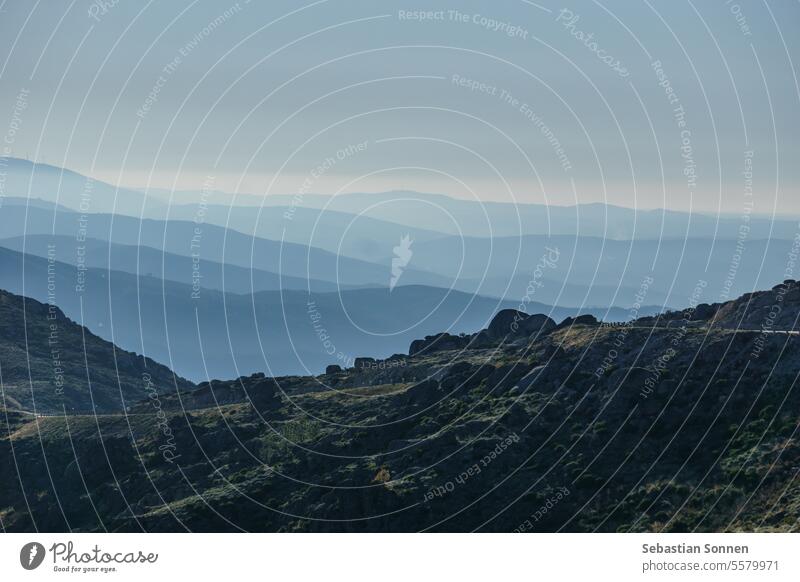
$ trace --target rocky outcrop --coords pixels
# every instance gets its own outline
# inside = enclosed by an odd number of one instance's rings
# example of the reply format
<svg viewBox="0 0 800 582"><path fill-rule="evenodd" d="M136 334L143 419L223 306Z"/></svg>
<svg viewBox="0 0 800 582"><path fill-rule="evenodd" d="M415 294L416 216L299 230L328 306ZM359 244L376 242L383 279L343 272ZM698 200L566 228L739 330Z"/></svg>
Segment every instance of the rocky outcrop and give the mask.
<svg viewBox="0 0 800 582"><path fill-rule="evenodd" d="M357 369L362 369L369 368L373 367L376 362L375 358L369 357L357 357L354 361L354 367Z"/></svg>
<svg viewBox="0 0 800 582"><path fill-rule="evenodd" d="M772 331L795 331L800 329L797 314L800 309L800 285L797 281L789 279L769 290L748 293L726 303L701 304L681 310L667 312L655 317L644 317L637 320L638 325L665 327L672 327L676 325L692 327L713 325L720 328L753 331L763 330Z"/></svg>
<svg viewBox="0 0 800 582"><path fill-rule="evenodd" d="M461 350L468 347L472 336L457 336L446 333L439 333L439 334L427 336L423 339L413 341L410 346L409 351L410 356L422 355L428 353L451 350Z"/></svg>
<svg viewBox="0 0 800 582"><path fill-rule="evenodd" d="M794 280L787 280L769 290L747 294L735 300L719 305L713 318L714 325L730 329L787 331L800 329L798 314L800 310L800 284Z"/></svg>
<svg viewBox="0 0 800 582"><path fill-rule="evenodd" d="M592 315L588 314L584 314L576 317L568 317L557 326L560 329L567 327L570 327L574 325L596 325L600 322Z"/></svg>
<svg viewBox="0 0 800 582"><path fill-rule="evenodd" d="M556 327L556 323L552 319L545 315L541 314L529 314L513 309L503 309L492 320L486 331L489 338L499 340L511 335L516 336L528 336L536 333L545 332Z"/></svg>
<svg viewBox="0 0 800 582"><path fill-rule="evenodd" d="M504 309L497 313L490 323L488 328L475 334L457 336L447 333L443 333L427 336L423 339L412 341L409 350L409 356L416 356L451 350L480 349L494 346L509 337L514 338L528 337L535 334L544 333L556 327L556 323L550 318L542 314L529 314L512 309Z"/></svg>
<svg viewBox="0 0 800 582"><path fill-rule="evenodd" d="M282 391L278 381L273 378L268 378L262 373L257 373L247 377L226 381L214 380L199 384L196 389L178 394L163 395L158 398L155 394L131 407L131 412L141 414L154 413L160 410L176 412L205 409L250 401L260 409L269 409L280 405L280 395Z"/></svg>

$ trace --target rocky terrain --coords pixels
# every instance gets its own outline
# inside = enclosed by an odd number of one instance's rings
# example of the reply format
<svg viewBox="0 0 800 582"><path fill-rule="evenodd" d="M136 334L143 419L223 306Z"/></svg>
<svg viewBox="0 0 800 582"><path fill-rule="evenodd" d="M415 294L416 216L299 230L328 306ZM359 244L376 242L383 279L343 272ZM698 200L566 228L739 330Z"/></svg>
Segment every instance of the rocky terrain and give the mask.
<svg viewBox="0 0 800 582"><path fill-rule="evenodd" d="M331 366L322 376L268 378L264 374L148 392L125 412L33 416L19 391L0 413L0 523L5 531L639 531L793 531L800 520L800 448L798 442L800 351L800 285L791 282L720 305L696 305L682 311L610 326L588 316L558 322L509 310L498 313L488 328L471 335L435 335L412 342L408 356L399 354L386 360L358 359L354 368ZM3 341L20 328L3 323ZM94 381L119 389L114 377ZM5 393L8 369L4 360L2 370Z"/></svg>
<svg viewBox="0 0 800 582"><path fill-rule="evenodd" d="M68 318L54 303L44 303L0 290L0 376L3 398L0 405L11 410L24 410L41 414L88 412L95 410L99 413L120 412L126 407L147 397L150 392L171 392L190 389L193 385L151 359L121 349Z"/></svg>

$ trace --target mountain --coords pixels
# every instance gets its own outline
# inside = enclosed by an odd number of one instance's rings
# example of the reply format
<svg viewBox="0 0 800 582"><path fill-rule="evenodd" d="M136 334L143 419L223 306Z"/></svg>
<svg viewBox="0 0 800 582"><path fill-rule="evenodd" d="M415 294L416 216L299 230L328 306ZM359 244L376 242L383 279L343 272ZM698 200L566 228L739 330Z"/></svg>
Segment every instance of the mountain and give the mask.
<svg viewBox="0 0 800 582"><path fill-rule="evenodd" d="M84 239L96 239L122 245L151 247L169 253L206 261L279 274L290 278L323 281L349 287L368 286L387 286L390 280L391 261L382 265L338 255L335 248L330 251L302 245L255 237L213 225L188 221L161 221L106 214L83 214L72 212L56 212L41 208L31 208L6 202L0 212L0 230L4 238L25 237L32 235L67 236L80 243ZM434 273L415 271L412 266L403 273L403 284L421 284L448 287L448 280ZM72 252L75 245L71 243L62 253Z"/></svg>
<svg viewBox="0 0 800 582"><path fill-rule="evenodd" d="M123 350L100 338L69 318L56 306L0 290L0 377L3 395L3 407L12 410L23 410L39 413L94 411L101 413L124 410L130 404L147 398L149 394L160 395L192 389L192 384L151 359Z"/></svg>
<svg viewBox="0 0 800 582"><path fill-rule="evenodd" d="M4 196L31 199L33 204L39 207L45 207L48 202L76 211L116 213L139 216L147 198L142 192L129 188L115 186L58 166L12 157L0 157L0 166L4 174ZM147 199L148 204L162 207L164 204L153 199Z"/></svg>
<svg viewBox="0 0 800 582"><path fill-rule="evenodd" d="M416 240L411 243L409 260L399 280L399 285L425 285L493 297L517 298L529 295L528 288L534 281L536 302L553 305L599 307L607 304L626 308L636 303L643 281L651 279L645 299L648 305L677 306L685 304L700 279L706 282L704 301L722 300L781 281L794 242L781 239L718 239L704 238L621 241L588 237L532 236L479 238L442 237L433 241ZM155 221L100 214L90 215L34 208L7 201L0 214L1 246L44 256L50 244L55 244L59 260L74 264L80 260L91 266L109 268L108 239L112 240L111 263L116 270L162 277L170 281L195 284L211 289L224 290L236 293L265 290L292 289L320 292L389 285L394 254L391 239L375 239L382 255L372 262L355 259L312 247L251 237L237 231L186 221ZM559 250L559 260L536 273L538 264L550 248Z"/></svg>
<svg viewBox="0 0 800 582"><path fill-rule="evenodd" d="M157 208L144 214L146 218L161 220L193 220L201 211L204 222L261 238L274 239L328 250L347 257L373 262L384 259L403 236L408 236L416 242L432 242L444 235L440 232L422 229L414 226L398 224L389 220L377 220L369 217L370 207L366 206L352 215L327 209L306 208L301 205L277 206L266 204L262 207L209 205L196 202L194 204L170 205L168 214Z"/></svg>
<svg viewBox="0 0 800 582"><path fill-rule="evenodd" d="M54 302L72 319L78 320L102 338L165 363L181 375L195 381L236 376L266 370L272 375L317 373L330 363L352 362L357 354L383 358L405 348L414 338L446 330L456 334L484 326L496 310L518 306L521 300L507 301L433 287L408 285L389 288L352 289L328 293L286 290L242 295L205 289L148 276L105 269L82 269L59 261L58 247L48 259L26 255L0 247L0 287L45 302L50 300L48 289L54 289ZM628 311L615 308L561 308L530 301L528 309L548 313L557 320L583 313L593 313L607 321L628 319ZM655 313L659 309L643 307L643 313Z"/></svg>
<svg viewBox="0 0 800 582"><path fill-rule="evenodd" d="M56 244L60 261L164 278L169 281L242 294L253 291L308 290L319 293L392 285L391 271L399 241L409 236L409 256L398 285L422 285L505 299L527 297L533 284L537 303L596 308L607 305L626 308L639 303L643 281L648 281L645 301L650 305L673 307L685 304L700 280L706 282L704 301L724 300L761 287L773 285L781 281L798 232L797 221L759 216L711 216L664 211L642 211L598 204L561 207L526 204L480 203L437 195L402 191L367 194L281 196L232 195L217 191L207 192L125 191L60 168L3 157L8 166L7 193L41 195L50 200L4 197L0 221L5 247L46 257L47 244ZM549 247L560 250L559 263L536 274L538 262ZM107 204L115 197L139 208L128 217L125 208Z"/></svg>
<svg viewBox="0 0 800 582"><path fill-rule="evenodd" d="M116 244L102 240L89 238L82 240L64 235L40 235L30 234L25 236L0 239L0 247L26 253L30 255L46 258L53 248L57 249L58 257L70 265L107 270L114 270L132 274L161 278L165 280L190 285L199 284L200 288L240 294L269 290L311 290L317 292L328 292L337 290L337 285L331 282L281 275L268 271L246 268L231 264L225 264L200 258L163 252L151 247Z"/></svg>
<svg viewBox="0 0 800 582"><path fill-rule="evenodd" d="M542 203L491 202L453 198L445 195L402 190L370 193L347 193L331 196L316 194L232 194L213 189L174 191L152 188L146 190L112 185L64 168L11 157L0 157L6 177L4 191L7 197L45 200L84 213L111 213L158 220L175 219L191 222L200 213L207 222L265 238L278 239L285 229L286 241L335 249L341 244L345 255L373 261L382 249L373 242L384 238L394 243L403 234L410 234L415 240L428 241L440 234L471 237L516 237L526 235L566 235L596 237L620 240L694 238L737 239L745 225L750 239L793 239L798 233L798 218L748 214L746 219L740 216L692 213L661 209L651 210L634 209L599 203L559 206ZM286 211L292 213L292 219L284 220Z"/></svg>
<svg viewBox="0 0 800 582"><path fill-rule="evenodd" d="M624 325L606 326L586 316L557 323L548 317L501 310L483 331L432 343L411 356L397 355L385 360L360 359L354 367L331 368L319 376L268 377L262 374L200 384L196 389L159 398L159 417L147 401L133 406L131 415L59 416L35 419L13 411L0 416L0 503L5 531L394 531L600 532L793 531L800 508L797 476L800 357L800 337L781 326L800 317L800 286L789 280L775 289L715 306L706 305ZM780 305L787 316L772 331L729 329L729 323L759 318L765 305Z"/></svg>
<svg viewBox="0 0 800 582"><path fill-rule="evenodd" d="M796 243L791 240L693 238L657 240L638 239L625 241L568 235L540 236L474 238L446 237L431 243L415 243L413 255L408 266L421 271L435 272L450 279L452 285L459 290L493 296L522 296L532 280L536 280L535 296L538 301L562 305L613 305L625 307L635 304L643 281L648 280L646 300L649 304L679 306L686 303L699 281L706 281L703 301L726 300L756 289L774 285L783 280L788 258L795 252ZM553 257L542 264L542 257ZM382 261L391 261L389 254Z"/></svg>
<svg viewBox="0 0 800 582"><path fill-rule="evenodd" d="M709 304L701 303L692 310L692 319L705 322L716 327L742 331L757 331L767 334L771 333L790 332L800 333L800 308L800 287L792 280L787 280L766 291L758 291L744 294L734 301ZM644 317L639 320L646 323L659 321L674 325L683 323L684 315L682 311L672 311L653 317Z"/></svg>
<svg viewBox="0 0 800 582"><path fill-rule="evenodd" d="M533 235L565 235L595 237L620 240L645 239L723 238L736 239L745 224L751 239L768 238L793 239L798 231L797 217L748 214L746 219L740 216L692 213L661 209L635 209L599 203L591 203L563 206L540 203L489 202L480 200L459 199L443 195L406 191L347 193L335 196L303 195L303 205L307 208L325 208L330 211L358 214L369 208L367 216L376 220L389 221L406 226L458 236L485 238ZM265 203L282 206L291 203L292 196L268 196Z"/></svg>

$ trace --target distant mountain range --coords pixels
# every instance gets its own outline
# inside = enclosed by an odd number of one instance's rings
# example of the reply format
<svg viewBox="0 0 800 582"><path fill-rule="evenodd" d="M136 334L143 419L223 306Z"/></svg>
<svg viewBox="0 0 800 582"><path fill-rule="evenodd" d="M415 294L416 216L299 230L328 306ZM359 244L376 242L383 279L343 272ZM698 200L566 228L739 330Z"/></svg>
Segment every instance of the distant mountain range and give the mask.
<svg viewBox="0 0 800 582"><path fill-rule="evenodd" d="M294 290L266 291L243 295L206 289L149 276L96 268L83 269L58 261L58 253L48 259L0 248L0 288L47 302L52 289L54 302L71 318L78 321L103 338L129 350L145 354L190 379L229 378L266 369L272 375L320 372L329 364L352 362L357 355L384 357L406 349L413 339L443 330L458 333L484 327L498 309L517 307L520 301L507 301L434 287L414 286L357 289L323 293ZM528 310L546 313L558 321L582 313L592 313L606 320L626 320L628 311L620 308L563 308L530 301ZM656 313L660 308L644 306L641 313Z"/></svg>
<svg viewBox="0 0 800 582"><path fill-rule="evenodd" d="M744 223L750 239L793 239L798 233L798 217L750 215L745 220L740 216L691 213L668 210L643 210L596 203L561 206L542 204L464 200L441 195L408 191L373 193L346 193L331 197L317 194L233 194L217 191L169 191L153 188L146 191L129 187L119 187L55 166L14 158L5 158L5 195L53 202L74 210L96 213L112 213L161 220L170 219L191 220L201 211L206 222L277 240L285 228L288 241L315 245L330 244L328 231L342 232L348 227L355 232L341 242L356 249L384 229L390 229L392 237L399 232L398 225L421 241L437 234L473 237L503 237L527 235L573 235L616 239L737 238ZM292 219L283 219L286 212L293 213ZM308 236L315 229L315 238Z"/></svg>
<svg viewBox="0 0 800 582"><path fill-rule="evenodd" d="M356 354L385 357L404 349L413 339L442 331L459 333L483 327L498 309L523 307L550 315L556 321L588 312L605 321L620 321L687 305L691 301L716 302L781 281L796 243L797 221L749 217L746 236L742 236L742 219L669 212L645 212L600 205L557 207L476 202L411 192L363 194L248 197L216 192L166 192L119 188L57 167L4 157L4 179L0 210L0 287L55 304L102 338L160 361L193 381L237 376L266 369L272 374L315 373L332 363L351 360ZM48 298L48 279L56 279L58 293ZM701 297L692 295L702 282Z"/></svg>
<svg viewBox="0 0 800 582"><path fill-rule="evenodd" d="M161 278L168 281L193 285L197 283L201 288L239 294L270 290L310 290L316 292L330 292L339 289L335 282L280 275L273 272L226 263L221 263L200 258L160 251L152 247L117 244L103 240L88 238L80 241L73 236L57 235L29 234L0 240L0 247L27 253L34 256L46 258L51 248L55 248L58 259L74 266L82 265L89 268L104 270L113 270L142 276ZM342 284L340 288L347 289L352 287Z"/></svg>
<svg viewBox="0 0 800 582"><path fill-rule="evenodd" d="M567 235L481 238L442 237L411 241L412 256L398 284L403 285L424 285L513 300L525 296L539 261L548 248L559 249L560 261L537 276L536 301L562 306L632 306L644 278L652 278L646 299L648 304L677 307L685 304L699 279L709 282L707 301L723 299L781 281L794 241L786 240L703 238L624 241ZM309 289L320 292L389 285L394 248L400 239L378 234L363 259L312 246L253 237L236 230L184 220L163 221L105 214L84 215L42 203L27 208L24 199L7 198L0 214L0 246L44 257L48 244L55 244L58 259L76 265L79 247L83 247L82 261L91 266L160 277L177 282L202 286L237 293L281 289ZM330 237L341 236L330 230Z"/></svg>
<svg viewBox="0 0 800 582"><path fill-rule="evenodd" d="M259 270L294 278L339 282L344 286L388 286L390 275L390 263L381 265L336 254L335 249L330 251L298 244L258 238L237 231L208 224L199 225L190 221L174 221L142 220L124 215L94 214L83 220L81 213L56 211L39 207L31 208L6 201L0 212L0 230L5 238L29 237L33 235L56 235L70 238L75 241L62 250L62 256L70 256L82 238L101 240L127 246L148 247L171 254L193 257L202 260ZM404 274L404 283L449 286L447 279L434 273L423 272L408 268ZM22 248L23 239L11 244L11 248Z"/></svg>

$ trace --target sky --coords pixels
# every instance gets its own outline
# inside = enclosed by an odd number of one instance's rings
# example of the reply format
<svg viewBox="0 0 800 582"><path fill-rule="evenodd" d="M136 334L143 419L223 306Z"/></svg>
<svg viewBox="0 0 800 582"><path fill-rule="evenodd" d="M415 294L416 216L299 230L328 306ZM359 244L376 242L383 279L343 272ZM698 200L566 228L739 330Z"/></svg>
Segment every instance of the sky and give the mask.
<svg viewBox="0 0 800 582"><path fill-rule="evenodd" d="M438 2L330 1L149 2L77 0L63 3L6 1L0 5L0 131L4 153L61 166L116 184L148 188L198 190L210 183L217 189L256 195L414 190L481 200L566 204L602 202L637 208L666 208L707 212L800 214L800 141L800 90L798 86L800 3L747 1L531 2L523 0Z"/></svg>

